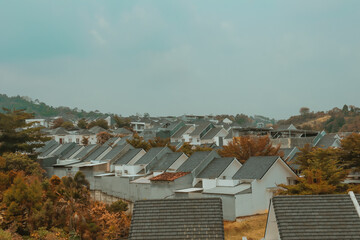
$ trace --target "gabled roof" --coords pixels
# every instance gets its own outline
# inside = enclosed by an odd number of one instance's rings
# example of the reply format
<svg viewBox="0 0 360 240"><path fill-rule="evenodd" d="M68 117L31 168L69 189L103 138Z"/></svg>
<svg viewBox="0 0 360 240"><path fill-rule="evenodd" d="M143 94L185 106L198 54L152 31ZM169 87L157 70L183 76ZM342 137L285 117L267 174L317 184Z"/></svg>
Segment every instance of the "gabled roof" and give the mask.
<svg viewBox="0 0 360 240"><path fill-rule="evenodd" d="M231 130L230 129L229 134L223 139L233 139L233 131Z"/></svg>
<svg viewBox="0 0 360 240"><path fill-rule="evenodd" d="M86 146L83 150L82 150L75 156L73 157L76 159L80 159L80 160L85 157L85 156L96 148L98 148L98 145L94 144Z"/></svg>
<svg viewBox="0 0 360 240"><path fill-rule="evenodd" d="M194 131L190 133L190 136L197 136L201 134L208 126L212 124L213 123L207 122L203 122L201 123L195 127Z"/></svg>
<svg viewBox="0 0 360 240"><path fill-rule="evenodd" d="M126 144L122 144L124 145L118 145L111 149L101 160L102 161L108 160L112 160L117 157L124 148L125 148Z"/></svg>
<svg viewBox="0 0 360 240"><path fill-rule="evenodd" d="M106 132L107 130L103 128L98 126L95 126L90 129L88 130L91 132L95 134L98 134L100 132Z"/></svg>
<svg viewBox="0 0 360 240"><path fill-rule="evenodd" d="M156 171L156 170L163 171L167 170L176 160L180 158L183 154L182 152L176 152L172 153L167 153L162 156L159 161L157 161L155 165L150 168L149 170Z"/></svg>
<svg viewBox="0 0 360 240"><path fill-rule="evenodd" d="M192 126L190 125L186 125L182 127L170 138L181 138L185 132L189 130Z"/></svg>
<svg viewBox="0 0 360 240"><path fill-rule="evenodd" d="M115 130L112 132L115 134L131 134L133 133L129 130L124 128L119 128Z"/></svg>
<svg viewBox="0 0 360 240"><path fill-rule="evenodd" d="M154 158L158 156L158 158L160 154L164 149L165 151L164 147L154 147L156 148L152 148L143 156L135 163L136 165L141 164L147 164L151 162ZM167 148L166 146L165 148Z"/></svg>
<svg viewBox="0 0 360 240"><path fill-rule="evenodd" d="M52 131L52 135L65 135L69 134L68 130L67 132L63 127L59 127L57 128Z"/></svg>
<svg viewBox="0 0 360 240"><path fill-rule="evenodd" d="M119 141L121 138L119 137L113 137L109 139L102 145L110 146L114 144L114 143Z"/></svg>
<svg viewBox="0 0 360 240"><path fill-rule="evenodd" d="M95 134L86 129L82 129L80 130L79 130L77 134L80 135L91 135Z"/></svg>
<svg viewBox="0 0 360 240"><path fill-rule="evenodd" d="M198 178L207 178L211 179L214 178L218 178L224 171L234 160L234 158L230 157L226 157L228 158L214 158L206 167L203 171L201 171L197 177Z"/></svg>
<svg viewBox="0 0 360 240"><path fill-rule="evenodd" d="M241 168L237 171L233 177L233 179L261 179L275 162L281 157L277 156L258 156L256 157L252 157L247 160Z"/></svg>
<svg viewBox="0 0 360 240"><path fill-rule="evenodd" d="M154 239L224 239L223 219L221 198L202 198L198 199L171 199L135 201L133 215L131 221L129 240Z"/></svg>
<svg viewBox="0 0 360 240"><path fill-rule="evenodd" d="M53 144L48 148L40 154L39 155L40 157L44 157L51 153L53 151L60 146L60 144L56 142L56 144Z"/></svg>
<svg viewBox="0 0 360 240"><path fill-rule="evenodd" d="M204 140L210 140L214 138L223 128L221 127L215 127L217 128L213 128L206 133L201 139Z"/></svg>
<svg viewBox="0 0 360 240"><path fill-rule="evenodd" d="M207 156L212 152L210 151L203 151L199 152L195 152L180 166L177 170L177 171L182 172L192 172Z"/></svg>
<svg viewBox="0 0 360 240"><path fill-rule="evenodd" d="M151 178L150 180L153 181L173 181L190 173L188 172L165 172L161 174Z"/></svg>
<svg viewBox="0 0 360 240"><path fill-rule="evenodd" d="M75 145L74 147L61 157L61 159L68 159L78 151L82 148L84 147L80 145Z"/></svg>
<svg viewBox="0 0 360 240"><path fill-rule="evenodd" d="M64 143L66 144L61 144L59 148L54 151L51 155L53 156L57 156L59 157L65 154L73 148L76 144L74 143Z"/></svg>
<svg viewBox="0 0 360 240"><path fill-rule="evenodd" d="M272 199L273 207L281 240L289 240L306 239L317 240L340 239L360 239L360 218L349 195L345 194L343 195L319 195L285 196L277 196ZM357 199L359 199L360 195L357 195Z"/></svg>
<svg viewBox="0 0 360 240"><path fill-rule="evenodd" d="M87 157L83 160L86 161L90 161L95 160L110 147L108 146L103 145L98 148Z"/></svg>
<svg viewBox="0 0 360 240"><path fill-rule="evenodd" d="M54 140L49 140L51 141L47 141L44 146L41 146L43 147L37 149L36 151L39 153L42 153L46 151L58 143Z"/></svg>
<svg viewBox="0 0 360 240"><path fill-rule="evenodd" d="M138 148L134 149L131 149L115 162L114 161L114 165L122 165L126 164L132 160L139 152L143 150L144 149Z"/></svg>
<svg viewBox="0 0 360 240"><path fill-rule="evenodd" d="M336 142L339 146L340 144L340 143L339 139L338 139L336 134L326 134L326 135L322 137L318 143L317 142L316 147L325 148L325 149L331 147L335 144L336 146Z"/></svg>

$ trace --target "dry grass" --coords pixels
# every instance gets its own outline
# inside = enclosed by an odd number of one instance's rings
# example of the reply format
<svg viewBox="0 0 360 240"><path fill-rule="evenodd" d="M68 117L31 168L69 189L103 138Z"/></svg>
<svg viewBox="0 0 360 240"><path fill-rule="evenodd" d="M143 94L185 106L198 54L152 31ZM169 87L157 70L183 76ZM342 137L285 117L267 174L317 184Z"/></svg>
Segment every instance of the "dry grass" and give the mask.
<svg viewBox="0 0 360 240"><path fill-rule="evenodd" d="M226 240L230 240L241 239L244 235L249 240L258 240L263 238L264 236L266 224L267 216L267 214L262 214L260 215L256 215L242 218L238 218L237 221L233 222L224 221L225 238Z"/></svg>

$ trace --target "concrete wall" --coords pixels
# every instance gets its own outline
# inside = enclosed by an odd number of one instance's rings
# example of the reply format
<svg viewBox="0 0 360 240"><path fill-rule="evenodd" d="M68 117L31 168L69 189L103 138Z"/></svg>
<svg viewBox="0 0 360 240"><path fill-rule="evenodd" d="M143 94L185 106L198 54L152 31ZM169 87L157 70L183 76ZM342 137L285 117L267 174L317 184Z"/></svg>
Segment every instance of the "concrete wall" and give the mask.
<svg viewBox="0 0 360 240"><path fill-rule="evenodd" d="M235 196L236 214L237 217L242 216L246 216L255 214L255 208L253 202L253 196L250 192L250 194L239 194Z"/></svg>
<svg viewBox="0 0 360 240"><path fill-rule="evenodd" d="M235 197L232 195L227 195L209 194L202 194L202 197L207 198L221 198L222 202L223 218L228 221L234 221L236 220L235 203Z"/></svg>

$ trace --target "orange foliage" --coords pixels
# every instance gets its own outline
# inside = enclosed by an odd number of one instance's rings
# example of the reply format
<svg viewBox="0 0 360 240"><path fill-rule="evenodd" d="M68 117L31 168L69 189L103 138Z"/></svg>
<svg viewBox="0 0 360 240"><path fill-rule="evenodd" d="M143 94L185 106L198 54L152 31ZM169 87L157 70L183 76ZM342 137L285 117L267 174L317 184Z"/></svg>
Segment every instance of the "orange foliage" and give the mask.
<svg viewBox="0 0 360 240"><path fill-rule="evenodd" d="M226 146L223 146L223 149L219 150L219 154L223 157L234 157L238 159L242 163L243 163L252 156L273 156L277 155L281 156L281 152L279 151L280 145L273 147L268 136L253 137L251 136L243 136L239 137L234 137L232 141Z"/></svg>

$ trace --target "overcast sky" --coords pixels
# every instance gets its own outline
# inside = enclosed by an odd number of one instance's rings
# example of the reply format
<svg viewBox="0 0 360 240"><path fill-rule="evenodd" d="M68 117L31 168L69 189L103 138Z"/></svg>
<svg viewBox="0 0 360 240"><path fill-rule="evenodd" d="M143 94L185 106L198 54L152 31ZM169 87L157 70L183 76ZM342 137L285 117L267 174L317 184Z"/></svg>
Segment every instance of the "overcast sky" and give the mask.
<svg viewBox="0 0 360 240"><path fill-rule="evenodd" d="M116 0L111 1L73 0L50 1L46 0L0 0L0 92L11 96L25 95L54 106L66 106L125 115L148 112L151 116L193 114L259 114L278 119L298 114L300 107L306 106L315 111L341 107L345 104L360 106L360 0L354 0L265 1L158 0L154 1Z"/></svg>

